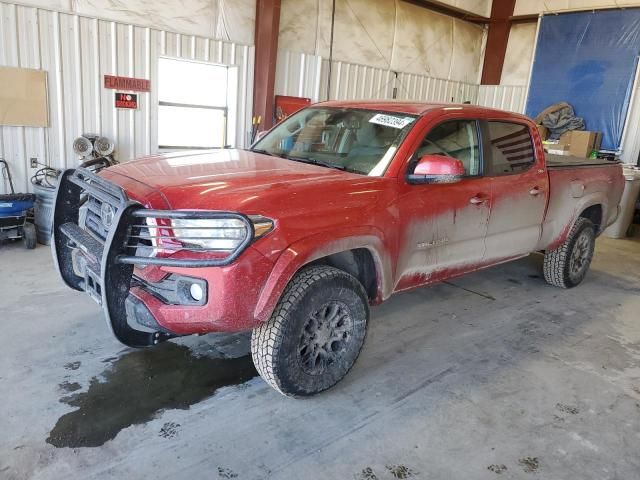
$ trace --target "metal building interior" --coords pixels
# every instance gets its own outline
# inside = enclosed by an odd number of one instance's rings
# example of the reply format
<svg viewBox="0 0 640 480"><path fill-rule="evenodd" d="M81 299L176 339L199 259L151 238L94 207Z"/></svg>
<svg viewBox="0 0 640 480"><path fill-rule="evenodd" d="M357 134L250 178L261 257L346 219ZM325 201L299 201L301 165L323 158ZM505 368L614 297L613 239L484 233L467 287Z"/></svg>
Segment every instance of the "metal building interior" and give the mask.
<svg viewBox="0 0 640 480"><path fill-rule="evenodd" d="M273 0L0 0L0 321L4 348L0 352L0 479L467 479L519 478L640 479L640 74L640 0Z"/></svg>

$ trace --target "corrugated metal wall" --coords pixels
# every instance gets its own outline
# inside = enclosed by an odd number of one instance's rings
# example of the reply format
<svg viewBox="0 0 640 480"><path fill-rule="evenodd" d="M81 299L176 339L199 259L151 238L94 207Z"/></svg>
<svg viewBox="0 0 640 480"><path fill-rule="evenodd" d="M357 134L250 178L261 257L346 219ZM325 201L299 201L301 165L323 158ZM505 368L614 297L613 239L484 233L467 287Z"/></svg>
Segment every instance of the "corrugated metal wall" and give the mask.
<svg viewBox="0 0 640 480"><path fill-rule="evenodd" d="M335 61L332 66L331 77L331 99L343 100L350 99L392 99L395 87L398 100L409 100L443 102L462 102L468 100L475 104L478 94L478 85L463 82L407 73L395 73L391 70L339 61ZM326 100L329 69L329 61L318 56L282 51L278 55L276 78L276 94L300 96L311 98L313 102Z"/></svg>
<svg viewBox="0 0 640 480"><path fill-rule="evenodd" d="M488 85L480 85L479 87L477 104L483 106L495 108L520 113L524 113L526 96L526 86Z"/></svg>
<svg viewBox="0 0 640 480"><path fill-rule="evenodd" d="M311 98L313 102L324 100L320 95L320 86L322 66L322 58L317 56L280 50L277 56L275 91L275 95L287 95L307 98Z"/></svg>
<svg viewBox="0 0 640 480"><path fill-rule="evenodd" d="M430 77L421 75L399 73L397 85L398 90L397 94L399 99L404 99L422 101L461 103L468 101L472 103L476 103L478 92L478 85L457 81Z"/></svg>
<svg viewBox="0 0 640 480"><path fill-rule="evenodd" d="M392 99L394 75L390 70L344 62L334 60L331 70L331 94L329 98L333 100L364 99ZM326 100L329 70L329 59L323 59L320 80L320 97Z"/></svg>
<svg viewBox="0 0 640 480"><path fill-rule="evenodd" d="M253 47L86 17L0 2L0 65L47 70L50 128L10 127L0 126L0 155L10 163L16 188L21 191L29 188L29 178L35 170L29 168L29 158L36 157L42 162L56 168L62 168L77 165L77 158L70 149L73 139L84 132L97 132L116 141L117 158L125 160L154 152L157 146L157 60L161 55L238 66L237 121L235 127L237 145L245 146L250 124L252 104L254 51ZM140 108L135 111L115 110L114 105L114 91L102 88L103 74L137 77L151 79L151 93L139 95ZM6 182L0 182L0 191L6 191Z"/></svg>

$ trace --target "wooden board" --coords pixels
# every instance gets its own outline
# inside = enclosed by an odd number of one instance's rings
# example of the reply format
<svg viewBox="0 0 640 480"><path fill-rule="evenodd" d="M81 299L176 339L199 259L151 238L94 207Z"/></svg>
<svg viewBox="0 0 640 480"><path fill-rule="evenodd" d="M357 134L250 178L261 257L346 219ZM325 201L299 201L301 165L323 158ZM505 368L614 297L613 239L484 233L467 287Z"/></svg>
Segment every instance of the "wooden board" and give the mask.
<svg viewBox="0 0 640 480"><path fill-rule="evenodd" d="M0 67L0 125L43 127L48 127L47 89L46 72L41 70L7 67Z"/></svg>

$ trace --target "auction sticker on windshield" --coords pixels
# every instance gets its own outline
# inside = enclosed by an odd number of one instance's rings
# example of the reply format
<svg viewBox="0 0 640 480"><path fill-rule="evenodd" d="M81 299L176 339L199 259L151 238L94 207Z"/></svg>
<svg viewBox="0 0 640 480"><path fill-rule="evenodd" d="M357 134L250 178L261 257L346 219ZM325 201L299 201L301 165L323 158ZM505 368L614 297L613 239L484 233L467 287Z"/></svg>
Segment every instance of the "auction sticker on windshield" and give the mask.
<svg viewBox="0 0 640 480"><path fill-rule="evenodd" d="M385 114L377 114L371 118L369 122L398 129L402 129L407 125L413 122L415 119L411 117L399 117L391 115Z"/></svg>

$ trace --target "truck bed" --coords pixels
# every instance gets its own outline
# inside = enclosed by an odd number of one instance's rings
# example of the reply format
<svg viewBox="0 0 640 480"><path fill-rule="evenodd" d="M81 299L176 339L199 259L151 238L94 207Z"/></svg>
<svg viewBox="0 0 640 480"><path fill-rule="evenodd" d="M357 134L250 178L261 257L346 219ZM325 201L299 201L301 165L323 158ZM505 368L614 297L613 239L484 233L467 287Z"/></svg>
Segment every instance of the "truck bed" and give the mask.
<svg viewBox="0 0 640 480"><path fill-rule="evenodd" d="M609 166L618 164L618 161L610 161L602 159L593 159L580 157L561 155L550 154L546 153L545 155L546 159L546 163L549 169L565 168L588 167Z"/></svg>
<svg viewBox="0 0 640 480"><path fill-rule="evenodd" d="M566 226L571 226L580 213L592 205L599 205L593 219L601 232L617 217L618 206L624 185L621 163L599 159L588 159L569 156L546 155L549 178L549 201L544 221L541 249L555 249L564 239L568 231Z"/></svg>

